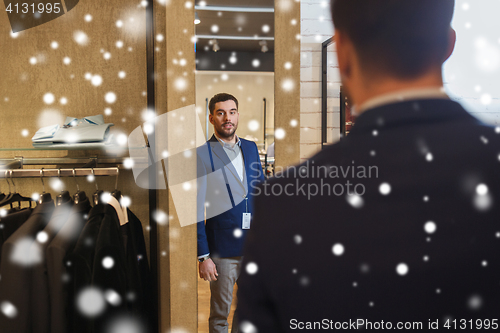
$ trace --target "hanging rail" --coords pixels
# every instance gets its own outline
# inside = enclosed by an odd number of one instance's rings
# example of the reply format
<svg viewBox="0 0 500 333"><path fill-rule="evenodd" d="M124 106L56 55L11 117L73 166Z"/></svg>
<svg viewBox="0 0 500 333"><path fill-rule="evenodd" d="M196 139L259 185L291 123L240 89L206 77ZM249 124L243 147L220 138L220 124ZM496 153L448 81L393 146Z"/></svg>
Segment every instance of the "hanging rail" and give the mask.
<svg viewBox="0 0 500 333"><path fill-rule="evenodd" d="M119 167L113 167L111 168L85 168L63 169L24 169L2 170L0 172L0 178L40 178L42 174L44 178L49 177L72 177L76 176L80 177L92 175L99 176L117 176L119 172Z"/></svg>
<svg viewBox="0 0 500 333"><path fill-rule="evenodd" d="M37 158L17 156L15 158L11 158L7 159L3 158L0 159L0 170L7 169L22 169L24 165L79 165L85 168L97 167L99 165L121 165L126 158L88 157L75 158L65 157L59 157Z"/></svg>

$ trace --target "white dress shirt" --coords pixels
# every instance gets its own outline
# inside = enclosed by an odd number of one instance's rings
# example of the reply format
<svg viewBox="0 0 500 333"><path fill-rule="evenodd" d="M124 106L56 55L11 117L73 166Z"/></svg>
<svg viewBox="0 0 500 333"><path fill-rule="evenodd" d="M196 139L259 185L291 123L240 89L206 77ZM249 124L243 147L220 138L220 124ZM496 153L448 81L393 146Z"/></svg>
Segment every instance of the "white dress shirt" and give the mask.
<svg viewBox="0 0 500 333"><path fill-rule="evenodd" d="M243 158L241 150L241 142L238 136L236 134L236 143L234 144L227 143L222 140L215 134L215 136L221 144L223 148L230 160L236 170L241 181L243 181L244 173L244 169Z"/></svg>

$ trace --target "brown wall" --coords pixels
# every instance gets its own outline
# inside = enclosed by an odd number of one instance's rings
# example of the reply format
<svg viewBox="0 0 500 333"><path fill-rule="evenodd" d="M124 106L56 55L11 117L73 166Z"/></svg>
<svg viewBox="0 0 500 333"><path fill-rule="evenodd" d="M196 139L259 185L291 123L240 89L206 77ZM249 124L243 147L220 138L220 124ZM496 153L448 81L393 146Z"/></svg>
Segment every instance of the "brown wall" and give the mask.
<svg viewBox="0 0 500 333"><path fill-rule="evenodd" d="M159 273L161 305L160 310L160 332L166 332L168 328L173 331L177 329L183 332L197 332L197 253L196 224L181 227L178 219L175 205L169 192L160 190L158 200L159 208L168 213L172 218L167 225L159 227ZM160 47L156 53L157 79L156 83L157 109L159 114L174 111L179 108L195 104L195 61L194 46L190 38L195 35L194 26L194 8L185 6L184 1L167 1L164 7L155 1L156 11L156 34L162 34L169 37L164 44L156 45ZM195 117L186 121L193 125L183 129L184 132L193 131L184 135L195 139ZM194 163L191 169L185 169L182 173L192 175L191 179L196 179L196 167ZM184 79L186 83L185 88L174 84L180 78ZM179 64L181 58L186 60L185 67ZM184 209L178 205L178 209Z"/></svg>
<svg viewBox="0 0 500 333"><path fill-rule="evenodd" d="M300 41L300 2L288 0L276 1L275 8L275 125L275 136L278 132L277 129L281 128L285 132L285 137L280 140L276 137L275 152L275 164L277 168L289 166L299 163L300 159ZM286 63L292 64L290 68L285 67ZM293 119L297 123L290 123ZM291 23L294 19L295 24Z"/></svg>
<svg viewBox="0 0 500 333"><path fill-rule="evenodd" d="M104 117L106 122L114 123L113 132L127 134L141 124L141 111L146 108L146 97L142 95L146 88L145 9L137 7L136 1L95 1L82 1L72 10L63 16L40 26L18 33L17 38L12 38L10 25L2 2L0 18L0 130L0 158L11 158L15 156L33 157L66 156L111 156L123 155L123 149L108 152L90 151L47 151L31 150L31 138L42 125L64 121L66 116L81 117L91 115L103 114L106 107L112 108L112 114ZM149 224L147 208L147 191L136 188L129 171L120 174L119 186L132 200L131 208L138 216L145 227ZM26 195L42 191L40 181L29 179L16 180L19 192ZM98 178L99 189L114 190L114 179ZM88 37L88 45L82 46L74 41L75 31L83 31ZM101 75L103 83L96 87L84 77L86 73ZM80 186L89 193L95 191L94 184L89 184L83 178L79 180ZM104 99L106 92L114 92L117 97L115 104L107 104ZM48 91L55 96L55 103L48 105L43 98ZM65 179L68 191L76 191L73 179ZM111 53L111 59L105 60L101 50ZM126 71L126 79L118 78L118 71ZM62 64L66 56L72 60L69 65ZM59 103L62 96L68 100L66 106ZM92 15L92 21L86 22L84 18L86 14ZM118 19L123 21L122 29L115 26ZM121 49L115 46L118 40L124 41ZM58 49L50 48L53 41L58 43ZM38 59L35 65L30 64L31 57ZM0 183L5 192L6 183L2 180ZM28 130L28 135L22 136L22 130ZM149 239L148 232L145 228L145 236Z"/></svg>

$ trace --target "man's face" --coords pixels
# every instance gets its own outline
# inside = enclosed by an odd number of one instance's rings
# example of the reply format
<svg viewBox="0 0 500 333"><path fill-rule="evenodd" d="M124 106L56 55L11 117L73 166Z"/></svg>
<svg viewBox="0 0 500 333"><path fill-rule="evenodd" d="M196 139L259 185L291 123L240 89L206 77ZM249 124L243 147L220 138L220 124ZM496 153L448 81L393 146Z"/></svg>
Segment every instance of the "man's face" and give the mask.
<svg viewBox="0 0 500 333"><path fill-rule="evenodd" d="M209 116L210 123L214 125L214 130L220 138L231 138L234 134L238 126L239 114L237 109L236 104L232 99L227 101L221 102L216 103L213 115L211 113Z"/></svg>

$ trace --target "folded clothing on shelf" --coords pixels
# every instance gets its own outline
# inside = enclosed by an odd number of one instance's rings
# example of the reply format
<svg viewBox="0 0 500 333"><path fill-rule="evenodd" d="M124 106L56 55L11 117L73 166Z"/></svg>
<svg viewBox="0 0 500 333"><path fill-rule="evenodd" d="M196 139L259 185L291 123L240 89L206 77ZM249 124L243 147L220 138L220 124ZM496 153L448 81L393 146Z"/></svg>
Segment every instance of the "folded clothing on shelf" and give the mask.
<svg viewBox="0 0 500 333"><path fill-rule="evenodd" d="M78 147L90 149L95 148L102 148L112 143L112 136L109 132L110 127L115 124L110 123L106 124L102 115L97 115L81 118L67 117L63 126L57 125L53 125L42 128L36 132L32 139L33 146L43 148L65 148L69 149Z"/></svg>

